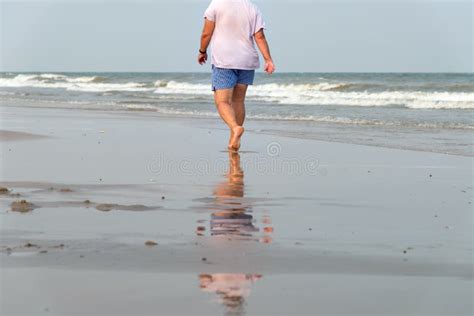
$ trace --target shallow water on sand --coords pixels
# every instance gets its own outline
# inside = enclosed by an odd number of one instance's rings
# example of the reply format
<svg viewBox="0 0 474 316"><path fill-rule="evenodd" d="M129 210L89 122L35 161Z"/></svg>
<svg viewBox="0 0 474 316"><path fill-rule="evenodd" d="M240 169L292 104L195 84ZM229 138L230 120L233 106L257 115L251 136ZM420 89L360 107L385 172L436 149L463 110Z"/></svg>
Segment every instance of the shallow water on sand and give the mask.
<svg viewBox="0 0 474 316"><path fill-rule="evenodd" d="M2 167L0 186L12 190L0 198L0 251L2 286L0 302L2 313L51 314L62 315L74 312L85 314L234 315L395 314L399 315L434 314L467 315L472 309L472 168L472 158L297 139L248 132L241 155L220 151L227 138L227 132L211 124L205 129L200 122L84 111L8 108L2 112L2 128L49 136L1 143ZM34 203L35 209L23 213L11 211L10 202L21 199Z"/></svg>

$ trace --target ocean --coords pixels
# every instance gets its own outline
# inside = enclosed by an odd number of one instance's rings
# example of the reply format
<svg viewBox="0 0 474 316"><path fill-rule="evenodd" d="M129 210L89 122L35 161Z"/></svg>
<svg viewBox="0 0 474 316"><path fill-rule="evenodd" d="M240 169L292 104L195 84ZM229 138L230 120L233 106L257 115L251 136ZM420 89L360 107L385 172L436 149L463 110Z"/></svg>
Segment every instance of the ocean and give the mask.
<svg viewBox="0 0 474 316"><path fill-rule="evenodd" d="M257 121L255 131L263 133L277 133L292 137L312 138L321 140L352 143L469 156L473 156L474 122L474 74L334 73L286 73L270 75L258 73L255 80L255 85L249 88L247 103L247 117L249 121ZM40 107L129 112L143 111L151 115L204 118L218 118L213 102L210 84L210 73L4 73L0 73L0 97L2 106Z"/></svg>

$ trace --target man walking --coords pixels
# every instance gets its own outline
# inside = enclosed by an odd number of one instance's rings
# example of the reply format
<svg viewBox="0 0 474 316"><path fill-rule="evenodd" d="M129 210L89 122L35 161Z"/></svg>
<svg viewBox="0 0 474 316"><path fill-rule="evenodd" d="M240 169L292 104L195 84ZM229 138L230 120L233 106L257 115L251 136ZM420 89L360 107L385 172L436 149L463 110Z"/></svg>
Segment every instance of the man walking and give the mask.
<svg viewBox="0 0 474 316"><path fill-rule="evenodd" d="M212 89L214 93L215 103L221 117L230 129L229 150L239 151L241 137L244 132L243 126L245 118L245 98L248 86L253 84L255 72L259 67L259 57L254 44L254 40L265 60L265 71L270 74L274 72L275 68L264 32L265 25L260 10L249 0L213 0L204 14L205 21L201 39L201 46L199 52L198 62L202 65L208 60L207 49L212 39Z"/></svg>

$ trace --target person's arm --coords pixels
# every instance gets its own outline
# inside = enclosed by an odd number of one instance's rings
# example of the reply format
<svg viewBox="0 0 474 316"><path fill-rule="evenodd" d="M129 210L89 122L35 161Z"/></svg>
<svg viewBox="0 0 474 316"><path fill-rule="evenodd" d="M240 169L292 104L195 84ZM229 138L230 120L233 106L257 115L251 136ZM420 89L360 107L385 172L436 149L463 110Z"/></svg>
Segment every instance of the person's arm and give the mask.
<svg viewBox="0 0 474 316"><path fill-rule="evenodd" d="M273 62L271 55L269 46L265 36L263 28L258 31L258 32L254 34L255 41L265 61L265 67L264 69L267 73L272 74L275 70L276 69Z"/></svg>
<svg viewBox="0 0 474 316"><path fill-rule="evenodd" d="M200 53L198 57L198 61L201 65L205 64L208 58L207 54L207 50L211 40L215 27L215 22L208 20L210 19L205 19L204 27L202 33L201 38Z"/></svg>

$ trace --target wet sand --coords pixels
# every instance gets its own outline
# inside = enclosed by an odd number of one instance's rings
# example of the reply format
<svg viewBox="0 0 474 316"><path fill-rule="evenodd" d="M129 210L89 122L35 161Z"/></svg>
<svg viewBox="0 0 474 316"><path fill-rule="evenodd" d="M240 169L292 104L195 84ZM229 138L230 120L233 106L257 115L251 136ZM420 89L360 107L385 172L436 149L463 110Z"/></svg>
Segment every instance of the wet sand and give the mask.
<svg viewBox="0 0 474 316"><path fill-rule="evenodd" d="M19 132L3 130L0 130L0 141L4 141L2 142L9 141L29 140L36 139L40 139L49 136L32 134L31 133Z"/></svg>
<svg viewBox="0 0 474 316"><path fill-rule="evenodd" d="M95 315L355 315L472 315L473 274L472 255L472 158L258 134L262 122L249 122L240 155L226 153L227 134L218 120L164 118L148 113L105 113L96 111L6 108L2 108L1 125L4 130L55 137L0 142L1 155L0 186L7 189L0 194L1 314L64 315L76 313ZM21 213L12 208L23 200L35 207Z"/></svg>

